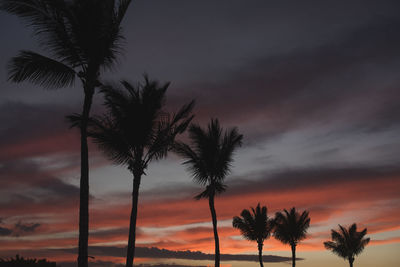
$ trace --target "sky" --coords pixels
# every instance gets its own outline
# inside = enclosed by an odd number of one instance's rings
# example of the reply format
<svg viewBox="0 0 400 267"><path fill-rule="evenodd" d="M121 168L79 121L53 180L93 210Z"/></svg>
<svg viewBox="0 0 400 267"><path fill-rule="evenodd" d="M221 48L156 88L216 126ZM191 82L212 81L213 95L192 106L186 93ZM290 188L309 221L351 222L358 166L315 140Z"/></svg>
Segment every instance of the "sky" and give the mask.
<svg viewBox="0 0 400 267"><path fill-rule="evenodd" d="M243 239L238 230L232 228L232 218L243 210L260 204L268 207L268 216L273 217L276 211L293 208L309 211L311 220L308 236L297 248L298 266L347 266L346 262L324 249L323 242L330 239L330 230L356 223L360 229L367 228L371 242L355 262L355 266L371 267L376 266L396 267L400 265L400 125L400 22L398 1L175 1L142 1L132 2L123 25L125 38L124 51L115 70L104 75L104 81L128 80L134 83L140 82L144 73L162 82L171 81L167 94L167 108L173 110L192 99L196 99L195 122L204 125L212 118L218 118L224 128L237 127L244 136L243 146L235 153L232 171L225 179L229 189L215 200L223 267L258 266L257 259L250 256L257 253L256 244ZM0 257L11 257L18 253L24 256L56 260L63 267L74 266L78 234L79 174L79 133L69 128L64 116L81 111L83 93L79 81L71 88L47 90L28 83L14 84L7 81L7 61L21 49L29 49L43 53L32 31L14 17L1 12L0 18L2 42L0 56ZM151 164L141 184L139 201L136 263L140 266L211 266L214 245L210 212L206 201L193 199L203 188L194 183L178 156L169 153L168 158ZM123 263L127 241L131 198L132 176L125 167L112 165L94 145L90 143L90 250L92 267L118 267ZM272 267L288 266L290 248L271 238L264 243L265 262ZM101 94L95 94L93 113L102 112Z"/></svg>

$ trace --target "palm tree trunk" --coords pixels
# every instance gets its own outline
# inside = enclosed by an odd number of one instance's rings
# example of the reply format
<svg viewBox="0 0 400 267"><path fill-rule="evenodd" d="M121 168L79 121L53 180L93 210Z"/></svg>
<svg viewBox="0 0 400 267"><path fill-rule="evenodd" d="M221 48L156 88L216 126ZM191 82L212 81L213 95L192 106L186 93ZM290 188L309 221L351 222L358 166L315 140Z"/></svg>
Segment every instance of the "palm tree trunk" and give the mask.
<svg viewBox="0 0 400 267"><path fill-rule="evenodd" d="M291 245L292 255L292 267L295 267L296 261L296 245Z"/></svg>
<svg viewBox="0 0 400 267"><path fill-rule="evenodd" d="M80 128L81 140L81 166L80 189L79 223L79 242L78 263L78 267L88 267L88 246L89 224L89 164L88 155L87 132L87 127L92 101L94 90L94 86L85 86L85 95L82 116L82 123Z"/></svg>
<svg viewBox="0 0 400 267"><path fill-rule="evenodd" d="M350 267L353 267L354 258L350 258L349 261Z"/></svg>
<svg viewBox="0 0 400 267"><path fill-rule="evenodd" d="M212 194L209 198L209 205L211 213L213 226L214 235L215 243L215 267L219 267L220 265L220 260L219 241L217 229L217 220L216 213L214 205L214 195Z"/></svg>
<svg viewBox="0 0 400 267"><path fill-rule="evenodd" d="M262 252L263 245L262 243L258 243L259 259L260 267L263 267L263 263Z"/></svg>
<svg viewBox="0 0 400 267"><path fill-rule="evenodd" d="M141 178L141 174L137 173L134 173L133 189L132 196L132 207L130 219L129 235L127 253L126 263L126 267L132 267L133 265L135 251L136 229L137 214L138 200L140 182Z"/></svg>

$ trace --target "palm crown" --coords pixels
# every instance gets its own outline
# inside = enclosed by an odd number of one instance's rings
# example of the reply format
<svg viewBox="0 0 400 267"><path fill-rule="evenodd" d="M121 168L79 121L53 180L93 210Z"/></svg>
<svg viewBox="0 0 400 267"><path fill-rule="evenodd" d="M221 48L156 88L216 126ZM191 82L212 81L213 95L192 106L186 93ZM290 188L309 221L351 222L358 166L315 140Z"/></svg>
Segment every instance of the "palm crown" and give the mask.
<svg viewBox="0 0 400 267"><path fill-rule="evenodd" d="M224 133L217 119L212 119L208 126L207 130L202 129L199 125L192 124L189 129L189 137L192 141L193 145L192 147L186 144L180 142L175 145L175 151L187 159L184 164L189 166L188 169L192 174L195 181L200 184L207 186L206 190L197 196L197 198L202 198L207 197L211 194L221 193L225 190L224 179L229 172L233 158L233 153L237 146L240 146L242 141L243 136L239 134L237 128L235 128L225 131Z"/></svg>
<svg viewBox="0 0 400 267"><path fill-rule="evenodd" d="M9 62L9 79L15 82L19 82L27 80L48 87L54 88L72 85L77 75L84 82L96 83L101 69L111 68L116 60L122 38L120 25L131 0L70 0L0 0L0 9L23 19L27 24L33 28L35 35L39 38L40 44L50 55L49 57L30 51L23 50Z"/></svg>
<svg viewBox="0 0 400 267"><path fill-rule="evenodd" d="M303 211L303 213L298 213L294 207L289 211L284 208L284 212L277 212L275 216L274 227L275 228L274 233L275 238L285 244L289 244L293 246L297 245L298 242L306 238L307 230L310 224L310 220L309 215L307 211Z"/></svg>
<svg viewBox="0 0 400 267"><path fill-rule="evenodd" d="M331 251L339 256L349 260L353 261L355 256L361 253L370 240L370 238L364 238L367 232L366 228L358 233L356 224L352 224L348 229L344 228L343 226L339 225L339 231L332 230L331 233L332 241L328 241L324 243L325 248Z"/></svg>
<svg viewBox="0 0 400 267"><path fill-rule="evenodd" d="M187 105L185 105L176 113L171 115L164 110L165 100L165 94L169 84L160 85L155 81L151 81L145 76L145 83L134 86L125 81L121 82L126 91L123 91L112 86L104 86L101 90L105 98L105 103L108 113L100 117L96 117L91 120L89 134L110 159L118 164L127 164L131 170L142 171L146 169L149 162L153 160L163 158L172 147L173 142L176 135L182 133L187 127L194 116L190 114L194 105L193 101Z"/></svg>
<svg viewBox="0 0 400 267"><path fill-rule="evenodd" d="M271 230L271 221L267 215L267 209L265 206L261 208L259 203L256 208L257 209L251 208L251 212L245 208L241 213L241 217L235 216L233 219L233 227L238 228L246 239L252 241L256 241L259 243L261 243L270 236Z"/></svg>

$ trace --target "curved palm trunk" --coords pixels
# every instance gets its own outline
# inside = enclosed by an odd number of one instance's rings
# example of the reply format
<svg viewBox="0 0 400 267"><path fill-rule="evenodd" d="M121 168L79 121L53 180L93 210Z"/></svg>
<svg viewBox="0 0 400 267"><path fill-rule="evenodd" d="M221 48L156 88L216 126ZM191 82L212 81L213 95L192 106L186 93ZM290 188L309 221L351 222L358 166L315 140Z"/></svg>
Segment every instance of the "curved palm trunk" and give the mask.
<svg viewBox="0 0 400 267"><path fill-rule="evenodd" d="M85 95L82 116L82 124L80 128L81 140L81 166L80 189L79 223L79 240L78 263L78 267L88 267L88 246L89 224L89 164L88 155L87 132L87 127L92 101L94 90L94 86L85 86Z"/></svg>
<svg viewBox="0 0 400 267"><path fill-rule="evenodd" d="M136 228L137 215L138 199L139 189L141 177L141 174L134 174L133 188L132 197L132 207L130 219L129 235L127 253L126 263L126 267L132 267L133 265L135 250Z"/></svg>
<svg viewBox="0 0 400 267"><path fill-rule="evenodd" d="M291 245L292 255L292 267L295 267L296 261L296 245Z"/></svg>
<svg viewBox="0 0 400 267"><path fill-rule="evenodd" d="M220 265L220 260L219 241L217 229L217 220L216 213L214 205L214 195L211 195L209 198L209 205L211 213L213 226L214 235L215 243L215 267L219 267Z"/></svg>
<svg viewBox="0 0 400 267"><path fill-rule="evenodd" d="M259 261L261 267L263 267L262 251L263 245L262 243L258 243Z"/></svg>

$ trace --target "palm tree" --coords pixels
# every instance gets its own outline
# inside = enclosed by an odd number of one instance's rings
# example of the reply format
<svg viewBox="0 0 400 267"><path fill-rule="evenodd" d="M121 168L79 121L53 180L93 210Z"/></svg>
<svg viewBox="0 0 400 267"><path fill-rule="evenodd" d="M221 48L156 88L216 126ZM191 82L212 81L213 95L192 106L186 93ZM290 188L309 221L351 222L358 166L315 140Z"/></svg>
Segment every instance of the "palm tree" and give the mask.
<svg viewBox="0 0 400 267"><path fill-rule="evenodd" d="M175 151L188 160L183 163L188 165L193 177L196 182L206 187L204 191L195 197L195 199L208 198L209 202L209 206L211 213L215 243L215 266L220 267L219 239L217 229L217 219L214 204L214 197L226 190L226 186L224 182L225 177L230 171L234 150L241 145L243 136L239 134L237 128L226 130L224 134L217 119L212 119L208 126L207 130L202 129L199 125L192 124L189 129L189 137L192 143L192 146L180 142L175 145Z"/></svg>
<svg viewBox="0 0 400 267"><path fill-rule="evenodd" d="M139 191L142 175L146 175L145 172L150 162L161 159L167 156L167 152L171 149L177 135L183 133L193 118L191 114L194 105L193 101L183 107L176 113L171 115L164 110L165 102L165 96L169 83L161 86L155 81L151 81L145 76L145 83L134 86L125 81L121 82L125 90L110 86L104 86L101 91L104 95L107 114L91 119L89 126L89 134L102 151L116 164L125 165L133 175L132 209L131 211L126 266L129 267L133 266L135 248L137 212Z"/></svg>
<svg viewBox="0 0 400 267"><path fill-rule="evenodd" d="M252 214L249 210L245 209L241 212L241 217L235 216L232 223L234 228L239 229L243 236L248 240L252 241L256 241L258 245L259 258L260 266L263 267L262 252L264 240L268 239L270 236L272 228L272 220L268 218L267 213L267 209L266 205L261 208L259 202L256 208L257 209L251 208Z"/></svg>
<svg viewBox="0 0 400 267"><path fill-rule="evenodd" d="M332 241L323 242L326 249L331 250L335 254L349 261L350 267L353 267L353 263L355 259L355 256L361 253L370 240L370 238L364 238L367 232L367 228L357 233L357 227L355 223L347 229L339 225L339 231L331 230L331 235Z"/></svg>
<svg viewBox="0 0 400 267"><path fill-rule="evenodd" d="M0 0L0 9L17 16L33 28L35 34L44 50L49 52L50 57L31 51L24 50L10 60L8 67L9 80L16 83L27 81L49 88L59 88L73 85L77 77L81 80L84 94L84 100L80 126L81 158L79 225L79 246L78 267L88 267L88 243L89 213L88 209L89 201L89 171L87 137L87 124L91 107L93 95L96 87L100 85L99 78L102 71L113 67L120 49L122 37L121 32L121 24L131 0Z"/></svg>
<svg viewBox="0 0 400 267"><path fill-rule="evenodd" d="M291 246L292 254L292 266L295 267L296 261L296 247L298 243L302 240L306 238L307 229L309 228L310 222L309 214L307 211L303 211L301 214L295 210L294 206L290 211L290 212L284 209L283 213L278 211L275 215L274 223L274 237L278 240L285 244L289 244Z"/></svg>

